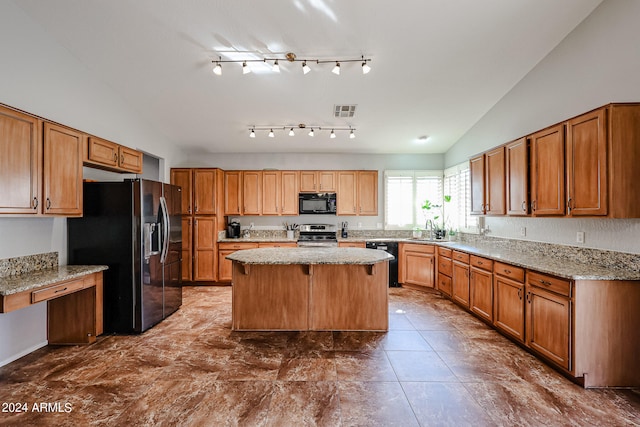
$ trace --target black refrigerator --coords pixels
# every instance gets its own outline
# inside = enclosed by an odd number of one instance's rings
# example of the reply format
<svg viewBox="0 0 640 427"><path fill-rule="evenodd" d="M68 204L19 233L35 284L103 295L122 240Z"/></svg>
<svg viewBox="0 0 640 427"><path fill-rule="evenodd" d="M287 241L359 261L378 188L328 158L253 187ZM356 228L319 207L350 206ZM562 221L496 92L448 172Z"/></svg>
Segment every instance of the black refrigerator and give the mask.
<svg viewBox="0 0 640 427"><path fill-rule="evenodd" d="M68 218L68 264L101 264L110 267L104 273L104 332L127 333L141 333L161 321L179 308L182 303L181 262L182 239L180 210L181 198L180 187L143 179L132 179L119 182L84 182L83 218Z"/></svg>

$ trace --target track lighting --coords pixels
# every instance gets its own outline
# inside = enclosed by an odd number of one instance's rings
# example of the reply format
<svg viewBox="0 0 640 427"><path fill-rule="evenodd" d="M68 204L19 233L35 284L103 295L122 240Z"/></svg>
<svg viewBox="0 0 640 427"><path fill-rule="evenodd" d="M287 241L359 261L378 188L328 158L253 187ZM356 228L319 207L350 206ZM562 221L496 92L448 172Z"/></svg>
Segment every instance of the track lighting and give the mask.
<svg viewBox="0 0 640 427"><path fill-rule="evenodd" d="M243 59L223 60L221 56L218 56L218 59L212 61L215 65L213 72L218 76L222 75L222 63L242 63L242 73L245 74L251 73L252 71L247 64L250 62L261 62L265 63L274 61L271 68L273 72L280 72L280 66L279 61L282 60L288 62L302 62L302 70L305 75L311 71L309 63L324 64L328 63L335 64L331 71L336 75L340 75L341 67L341 63L350 62L360 62L363 74L367 74L371 69L369 63L372 58L365 58L362 54L361 58L355 59L351 58L339 59L297 59L296 53L288 52L284 56L279 58L275 57L265 57L261 59L256 58L261 55L255 55L251 58ZM232 53L237 54L237 52Z"/></svg>
<svg viewBox="0 0 640 427"><path fill-rule="evenodd" d="M275 138L275 133L279 131L288 131L288 136L295 136L295 128L303 130L309 128L308 136L314 137L316 131L329 131L329 138L334 139L338 137L336 132L343 131L348 131L350 140L355 138L355 128L350 127L338 127L324 128L316 125L310 126L303 123L297 125L271 126L253 126L249 127L249 138L256 138L256 130L261 130L268 131L268 137Z"/></svg>

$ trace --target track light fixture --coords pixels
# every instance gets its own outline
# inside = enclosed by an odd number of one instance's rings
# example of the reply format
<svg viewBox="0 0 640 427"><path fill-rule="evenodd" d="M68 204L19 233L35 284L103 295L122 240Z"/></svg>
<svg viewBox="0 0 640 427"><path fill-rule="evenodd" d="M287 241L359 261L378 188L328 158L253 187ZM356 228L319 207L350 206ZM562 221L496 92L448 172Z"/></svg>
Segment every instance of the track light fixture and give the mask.
<svg viewBox="0 0 640 427"><path fill-rule="evenodd" d="M288 131L288 136L295 136L295 128L302 129L310 128L308 136L312 137L315 135L315 131L330 131L329 136L332 139L338 138L337 137L336 131L348 131L349 139L354 139L356 129L350 126L348 127L338 127L324 128L320 126L309 126L302 123L297 125L271 126L251 126L249 129L249 138L256 138L256 131L268 131L268 137L273 138L276 136L274 131Z"/></svg>
<svg viewBox="0 0 640 427"><path fill-rule="evenodd" d="M369 63L372 58L365 58L362 54L361 58L329 59L322 60L320 59L298 59L295 53L289 52L282 57L265 57L262 59L244 59L224 60L219 55L217 60L211 60L216 65L213 69L214 74L222 76L222 63L242 63L242 73L245 74L251 73L251 69L248 65L249 62L274 62L271 68L273 72L280 72L280 67L279 60L290 62L302 62L302 70L305 75L309 73L311 69L308 63L322 64L329 63L335 64L331 71L336 75L340 75L341 67L341 63L356 62L361 63L362 71L363 74L368 74L371 70Z"/></svg>

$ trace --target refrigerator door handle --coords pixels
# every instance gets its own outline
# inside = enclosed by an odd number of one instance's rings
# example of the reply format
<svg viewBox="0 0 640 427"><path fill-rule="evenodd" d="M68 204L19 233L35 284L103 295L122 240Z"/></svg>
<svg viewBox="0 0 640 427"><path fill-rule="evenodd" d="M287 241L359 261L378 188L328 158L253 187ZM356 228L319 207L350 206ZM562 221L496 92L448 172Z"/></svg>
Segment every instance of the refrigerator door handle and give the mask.
<svg viewBox="0 0 640 427"><path fill-rule="evenodd" d="M165 197L160 197L160 208L162 211L162 232L163 240L161 256L160 263L164 264L167 258L169 249L169 241L170 223L170 219L168 213L168 209Z"/></svg>

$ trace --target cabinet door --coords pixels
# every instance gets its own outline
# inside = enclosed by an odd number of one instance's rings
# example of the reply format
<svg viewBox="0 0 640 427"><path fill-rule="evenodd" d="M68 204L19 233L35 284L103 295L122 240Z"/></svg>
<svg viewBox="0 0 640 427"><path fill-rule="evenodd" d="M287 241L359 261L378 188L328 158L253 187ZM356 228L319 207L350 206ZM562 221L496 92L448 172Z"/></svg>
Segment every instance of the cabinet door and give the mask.
<svg viewBox="0 0 640 427"><path fill-rule="evenodd" d="M485 170L486 178L485 189L486 193L485 198L485 213L491 215L504 215L506 211L505 206L505 147L500 147L485 154L485 159L486 165Z"/></svg>
<svg viewBox="0 0 640 427"><path fill-rule="evenodd" d="M193 173L193 191L194 213L200 215L208 214L212 215L216 213L216 200L215 196L216 184L216 171L212 169L195 169Z"/></svg>
<svg viewBox="0 0 640 427"><path fill-rule="evenodd" d="M337 185L336 172L334 171L317 171L319 187L318 190L320 192L336 192Z"/></svg>
<svg viewBox="0 0 640 427"><path fill-rule="evenodd" d="M404 276L405 283L432 288L435 286L434 279L434 261L435 257L433 254L429 254L407 251L405 254L405 278Z"/></svg>
<svg viewBox="0 0 640 427"><path fill-rule="evenodd" d="M279 215L281 207L280 207L282 196L281 192L282 188L281 179L282 181L282 175L280 171L262 171L262 215Z"/></svg>
<svg viewBox="0 0 640 427"><path fill-rule="evenodd" d="M533 350L567 370L571 369L569 356L571 305L569 298L532 286L527 286L526 336L527 345Z"/></svg>
<svg viewBox="0 0 640 427"><path fill-rule="evenodd" d="M453 266L452 289L452 299L467 309L469 306L470 293L469 288L469 266L455 261Z"/></svg>
<svg viewBox="0 0 640 427"><path fill-rule="evenodd" d="M605 118L606 109L601 109L570 120L567 124L567 140L566 144L567 158L567 213L572 216L590 216L607 215L608 211L607 172L607 146Z"/></svg>
<svg viewBox="0 0 640 427"><path fill-rule="evenodd" d="M484 154L470 160L470 170L471 192L471 209L470 213L473 214L481 215L485 213L485 201L484 197L485 193L485 163Z"/></svg>
<svg viewBox="0 0 640 427"><path fill-rule="evenodd" d="M359 211L359 215L367 215L378 216L378 171L358 171L358 187L357 191Z"/></svg>
<svg viewBox="0 0 640 427"><path fill-rule="evenodd" d="M452 280L449 276L439 273L438 276L438 290L450 297L451 297L452 291Z"/></svg>
<svg viewBox="0 0 640 427"><path fill-rule="evenodd" d="M143 170L143 153L133 149L123 146L119 146L119 162L118 166L123 169L132 173L141 174Z"/></svg>
<svg viewBox="0 0 640 427"><path fill-rule="evenodd" d="M477 314L489 322L493 322L493 276L491 272L472 267L469 284L470 294L470 298L469 303L471 311Z"/></svg>
<svg viewBox="0 0 640 427"><path fill-rule="evenodd" d="M119 161L119 157L118 144L95 137L89 137L88 142L88 147L87 160L93 162L99 163L111 167L118 167Z"/></svg>
<svg viewBox="0 0 640 427"><path fill-rule="evenodd" d="M564 171L565 159L564 125L559 125L536 133L531 136L531 183L532 213L537 216L550 215L565 215L565 175Z"/></svg>
<svg viewBox="0 0 640 427"><path fill-rule="evenodd" d="M356 206L357 202L357 171L339 171L338 174L337 207L337 215L357 215L357 210Z"/></svg>
<svg viewBox="0 0 640 427"><path fill-rule="evenodd" d="M494 280L495 284L494 305L494 325L503 332L508 334L519 341L524 343L525 331L524 289L525 284L496 275Z"/></svg>
<svg viewBox="0 0 640 427"><path fill-rule="evenodd" d="M224 215L241 215L242 211L241 209L242 205L242 171L224 171Z"/></svg>
<svg viewBox="0 0 640 427"><path fill-rule="evenodd" d="M82 215L82 148L87 138L80 132L50 123L44 123L44 130L43 157L44 162L43 175L43 182L44 214L78 216Z"/></svg>
<svg viewBox="0 0 640 427"><path fill-rule="evenodd" d="M192 267L193 263L192 246L193 218L188 216L182 216L182 280L188 282L192 281Z"/></svg>
<svg viewBox="0 0 640 427"><path fill-rule="evenodd" d="M42 203L40 195L41 151L41 144L40 121L35 118L0 106L0 183L0 213L13 214L37 214Z"/></svg>
<svg viewBox="0 0 640 427"><path fill-rule="evenodd" d="M193 235L194 243L193 281L216 281L216 243L217 239L216 216L207 217L203 216L197 216L194 219Z"/></svg>
<svg viewBox="0 0 640 427"><path fill-rule="evenodd" d="M281 176L281 196L282 200L281 205L281 215L298 215L298 195L299 173L296 171L282 171Z"/></svg>
<svg viewBox="0 0 640 427"><path fill-rule="evenodd" d="M506 193L507 215L527 215L529 211L529 199L528 186L529 182L528 175L528 143L526 138L522 138L506 145Z"/></svg>
<svg viewBox="0 0 640 427"><path fill-rule="evenodd" d="M318 192L317 177L317 173L314 171L300 171L300 192Z"/></svg>
<svg viewBox="0 0 640 427"><path fill-rule="evenodd" d="M171 169L171 184L179 186L182 188L181 195L181 215L190 215L192 212L192 170L187 168L183 169L179 169Z"/></svg>
<svg viewBox="0 0 640 427"><path fill-rule="evenodd" d="M232 279L232 261L226 259L226 256L236 251L234 250L219 250L219 259L218 257L219 262L218 271L219 269L218 277L218 281L223 282L230 282Z"/></svg>
<svg viewBox="0 0 640 427"><path fill-rule="evenodd" d="M259 171L243 171L243 215L260 215L262 211L261 195L262 187L262 173Z"/></svg>

